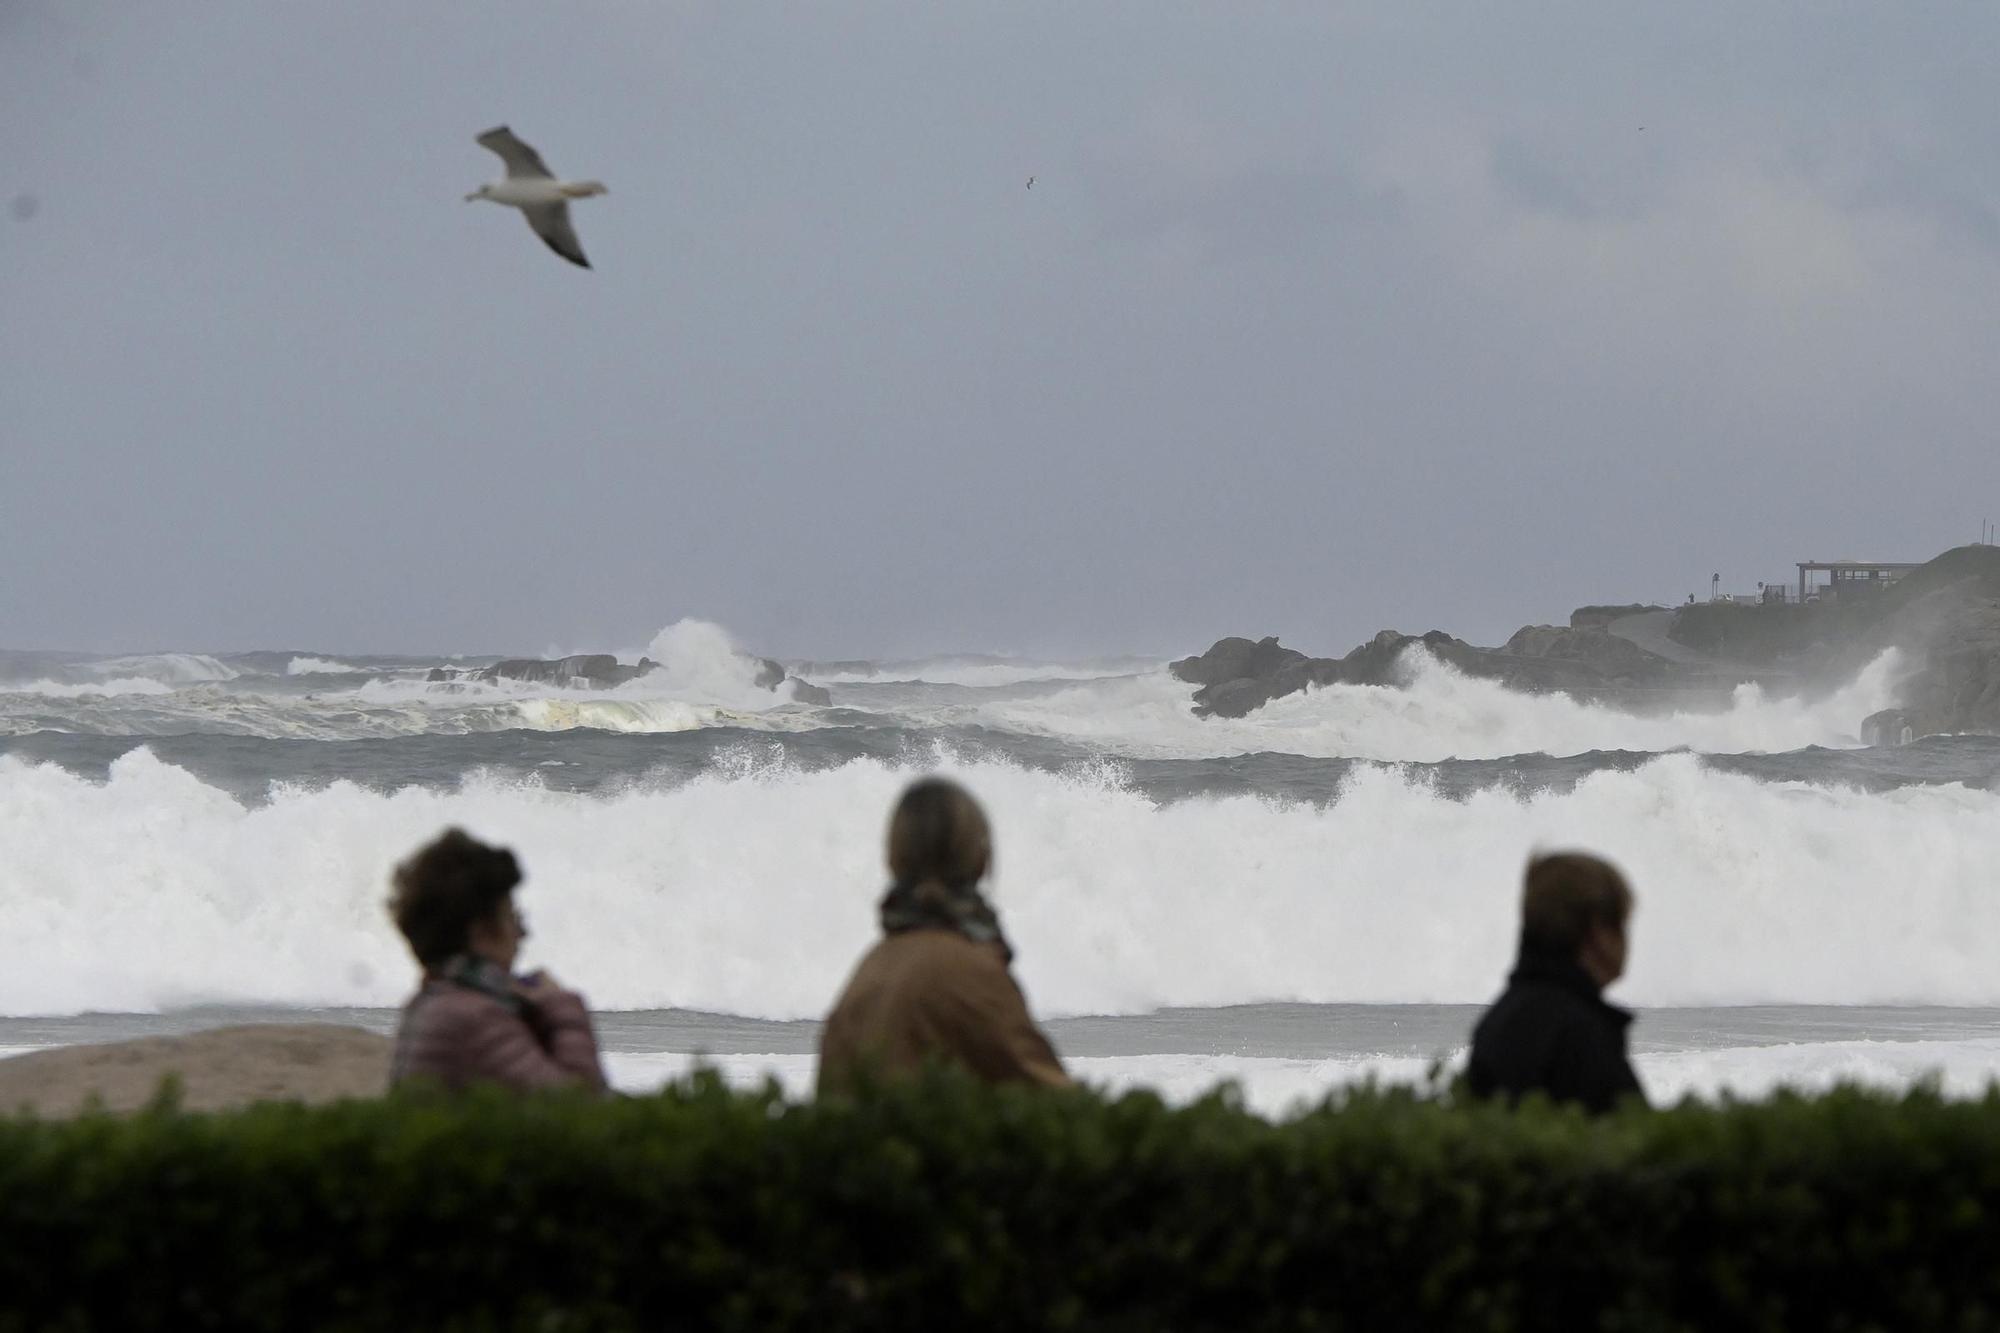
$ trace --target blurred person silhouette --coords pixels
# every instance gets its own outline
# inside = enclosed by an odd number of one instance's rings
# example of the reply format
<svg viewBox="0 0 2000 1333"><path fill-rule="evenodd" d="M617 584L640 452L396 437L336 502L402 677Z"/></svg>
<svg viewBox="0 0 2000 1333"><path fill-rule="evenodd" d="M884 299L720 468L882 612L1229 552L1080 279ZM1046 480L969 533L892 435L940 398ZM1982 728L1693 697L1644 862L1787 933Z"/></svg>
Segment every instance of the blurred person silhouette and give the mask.
<svg viewBox="0 0 2000 1333"><path fill-rule="evenodd" d="M980 886L994 862L989 824L977 802L960 786L942 778L925 778L906 789L893 812L886 844L892 884L878 906L882 937L863 957L823 1026L817 1085L822 1095L846 1094L870 1074L904 1075L931 1061L958 1065L984 1081L1062 1087L1071 1083L1047 1037L1036 1025L1009 967L1014 955Z"/></svg>
<svg viewBox="0 0 2000 1333"><path fill-rule="evenodd" d="M402 1011L391 1074L391 1086L414 1080L434 1080L453 1090L475 1083L492 1083L523 1090L575 1087L603 1090L605 1083L590 1017L581 997L540 971L517 978L511 971L528 929L513 896L523 877L512 851L486 845L453 827L396 866L388 910L423 970L418 989Z"/></svg>
<svg viewBox="0 0 2000 1333"><path fill-rule="evenodd" d="M1476 1096L1514 1101L1533 1093L1603 1114L1625 1098L1645 1098L1626 1052L1631 1013L1606 1001L1601 992L1625 972L1634 896L1620 870L1600 858L1573 851L1532 857L1525 871L1518 959L1504 992L1482 1016L1473 1034L1465 1087Z"/></svg>

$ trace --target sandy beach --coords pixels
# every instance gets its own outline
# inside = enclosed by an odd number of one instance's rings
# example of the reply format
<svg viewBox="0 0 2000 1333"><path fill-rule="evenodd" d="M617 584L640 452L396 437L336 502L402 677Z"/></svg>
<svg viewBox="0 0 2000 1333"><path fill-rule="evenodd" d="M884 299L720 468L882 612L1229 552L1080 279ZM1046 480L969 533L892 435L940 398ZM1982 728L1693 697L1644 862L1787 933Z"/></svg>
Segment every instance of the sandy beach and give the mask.
<svg viewBox="0 0 2000 1333"><path fill-rule="evenodd" d="M313 1104L381 1094L385 1090L392 1042L383 1036L353 1027L308 1023L231 1026L190 1034L51 1048L0 1060L0 1109L11 1112L26 1110L46 1116L75 1115L95 1099L105 1110L123 1113L145 1106L169 1074L180 1076L184 1108L202 1111L232 1108L262 1100L290 1100Z"/></svg>

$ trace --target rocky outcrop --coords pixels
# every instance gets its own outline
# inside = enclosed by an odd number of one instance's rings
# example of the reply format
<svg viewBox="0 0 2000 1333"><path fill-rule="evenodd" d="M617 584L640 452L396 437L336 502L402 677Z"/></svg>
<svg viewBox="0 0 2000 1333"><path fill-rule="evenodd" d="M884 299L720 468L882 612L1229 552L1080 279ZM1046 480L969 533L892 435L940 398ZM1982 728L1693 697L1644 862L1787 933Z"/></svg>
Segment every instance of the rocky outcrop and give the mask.
<svg viewBox="0 0 2000 1333"><path fill-rule="evenodd" d="M1577 608L1571 613L1570 628L1575 629L1603 628L1615 621L1635 615L1668 609L1654 604L1633 603L1617 605L1596 605Z"/></svg>
<svg viewBox="0 0 2000 1333"><path fill-rule="evenodd" d="M795 702L824 707L830 706L832 701L830 692L824 687L816 685L796 677L786 676L782 682L790 698Z"/></svg>
<svg viewBox="0 0 2000 1333"><path fill-rule="evenodd" d="M579 654L556 659L506 659L485 667L473 668L435 667L426 676L428 682L475 682L492 683L505 680L570 688L607 689L624 684L655 669L657 664L643 657L635 666L623 666L611 654Z"/></svg>
<svg viewBox="0 0 2000 1333"><path fill-rule="evenodd" d="M435 667L425 677L431 683L468 682L492 683L504 680L577 689L612 689L657 671L661 665L643 656L635 665L623 665L611 654L579 654L556 659L508 659L480 668ZM826 706L832 703L829 691L789 674L783 665L771 659L755 658L754 684L795 702Z"/></svg>
<svg viewBox="0 0 2000 1333"><path fill-rule="evenodd" d="M1675 611L1668 644L1646 644L1610 632L1608 626L1659 608L1618 606L1580 607L1567 626L1525 626L1498 649L1479 648L1436 630L1418 637L1387 630L1338 659L1314 658L1282 646L1275 637L1221 639L1206 652L1171 664L1173 675L1196 686L1192 710L1199 716L1241 717L1286 694L1329 684L1393 685L1402 682L1405 655L1414 646L1467 675L1498 681L1511 689L1631 702L1667 692L1722 697L1740 680L1758 680L1770 688L1825 688L1847 681L1888 647L1900 649L1908 670L1899 687L1900 705L1857 722L1871 743L1901 743L1905 738L1945 732L2000 732L2000 547L1972 546L1949 551L1888 586L1807 603L1699 604Z"/></svg>
<svg viewBox="0 0 2000 1333"><path fill-rule="evenodd" d="M2000 733L2000 548L1976 545L1951 549L1887 587L1787 608L1789 618L1772 622L1790 636L1782 646L1791 661L1827 682L1849 679L1886 649L1898 649L1906 672L1897 683L1898 705L1861 720L1862 738L1872 744L1896 744L1910 738L1943 733Z"/></svg>
<svg viewBox="0 0 2000 1333"><path fill-rule="evenodd" d="M1899 689L1902 710L1917 735L1956 732L2000 732L2000 560L1996 560L1991 579L1976 573L1904 600L1888 619L1880 635L1881 645L1897 647L1912 664Z"/></svg>
<svg viewBox="0 0 2000 1333"><path fill-rule="evenodd" d="M1918 719L1907 709L1891 708L1876 712L1863 719L1860 729L1861 740L1867 746L1895 746L1909 743L1920 735Z"/></svg>
<svg viewBox="0 0 2000 1333"><path fill-rule="evenodd" d="M473 679L489 682L507 680L580 688L599 689L615 688L654 670L658 664L643 658L634 666L623 666L611 654L579 654L552 660L528 659L507 659L474 673Z"/></svg>
<svg viewBox="0 0 2000 1333"><path fill-rule="evenodd" d="M1274 699L1312 687L1338 683L1379 686L1400 684L1404 678L1406 655L1413 647L1468 675L1500 681L1511 688L1536 692L1563 690L1584 694L1656 683L1672 671L1672 664L1602 630L1538 626L1523 628L1501 649L1482 649L1437 630L1417 636L1385 630L1339 659L1314 658L1281 646L1275 636L1256 641L1240 638L1223 638L1204 653L1172 663L1169 670L1180 679L1199 686L1192 699L1196 716L1242 717Z"/></svg>
<svg viewBox="0 0 2000 1333"><path fill-rule="evenodd" d="M1305 654L1281 647L1276 636L1256 641L1235 637L1220 639L1205 653L1173 662L1169 669L1176 678L1205 687L1215 686L1238 680L1258 679L1274 675L1285 667L1308 660Z"/></svg>
<svg viewBox="0 0 2000 1333"><path fill-rule="evenodd" d="M1175 677L1199 686L1194 695L1194 712L1199 716L1243 717L1270 700L1319 682L1312 677L1313 660L1300 652L1282 647L1275 636L1256 641L1234 637L1220 639L1207 652L1171 663L1169 670Z"/></svg>
<svg viewBox="0 0 2000 1333"><path fill-rule="evenodd" d="M1527 626L1516 632L1493 656L1577 665L1600 686L1642 686L1661 683L1673 674L1672 663L1628 640L1612 634L1601 624L1578 627L1574 625L1567 628L1555 626Z"/></svg>

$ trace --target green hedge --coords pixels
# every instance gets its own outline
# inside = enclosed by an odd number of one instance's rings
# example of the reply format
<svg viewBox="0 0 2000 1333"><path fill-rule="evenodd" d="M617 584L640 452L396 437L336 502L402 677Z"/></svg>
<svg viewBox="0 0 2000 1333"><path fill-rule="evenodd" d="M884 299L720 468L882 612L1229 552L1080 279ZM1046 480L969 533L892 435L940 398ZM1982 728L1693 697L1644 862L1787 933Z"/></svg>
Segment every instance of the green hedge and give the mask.
<svg viewBox="0 0 2000 1333"><path fill-rule="evenodd" d="M1403 1092L1365 1092L1283 1124L1257 1119L1225 1092L1178 1111L1147 1095L994 1093L941 1075L852 1105L803 1105L725 1090L712 1076L652 1098L614 1100L409 1097L317 1109L272 1105L210 1117L160 1108L130 1119L0 1120L0 1326L9 1329L1367 1329L1983 1329L2000 1327L2000 1096L1953 1104L1923 1090L1900 1099L1861 1092L1589 1120L1545 1108L1453 1107Z"/></svg>

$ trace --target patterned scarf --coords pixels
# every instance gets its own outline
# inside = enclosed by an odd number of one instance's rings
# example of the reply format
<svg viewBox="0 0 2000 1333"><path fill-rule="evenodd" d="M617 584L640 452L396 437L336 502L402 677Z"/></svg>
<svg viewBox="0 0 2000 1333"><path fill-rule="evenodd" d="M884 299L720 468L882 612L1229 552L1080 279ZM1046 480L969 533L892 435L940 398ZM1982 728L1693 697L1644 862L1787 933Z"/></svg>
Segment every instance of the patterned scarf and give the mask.
<svg viewBox="0 0 2000 1333"><path fill-rule="evenodd" d="M525 1002L514 990L513 979L507 971L490 960L469 954L458 954L445 961L431 975L437 978L480 993L498 1001L518 1015L525 1010Z"/></svg>
<svg viewBox="0 0 2000 1333"><path fill-rule="evenodd" d="M484 994L502 1004L512 1013L526 1017L526 1003L513 989L512 979L508 972L491 961L468 954L457 954L425 974L426 983L434 978ZM392 1057L390 1081L392 1085L402 1081L407 1065L409 1041L414 1025L407 1021L399 1025ZM424 991L420 989L418 996L411 1002L410 1013L423 1003Z"/></svg>
<svg viewBox="0 0 2000 1333"><path fill-rule="evenodd" d="M1004 958L1011 963L1013 954L993 909L975 885L947 886L934 880L913 884L893 884L880 902L879 913L883 933L892 935L916 929L937 928L952 930L977 943L998 943Z"/></svg>

